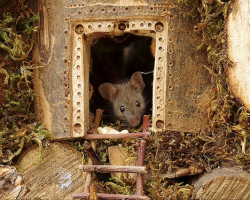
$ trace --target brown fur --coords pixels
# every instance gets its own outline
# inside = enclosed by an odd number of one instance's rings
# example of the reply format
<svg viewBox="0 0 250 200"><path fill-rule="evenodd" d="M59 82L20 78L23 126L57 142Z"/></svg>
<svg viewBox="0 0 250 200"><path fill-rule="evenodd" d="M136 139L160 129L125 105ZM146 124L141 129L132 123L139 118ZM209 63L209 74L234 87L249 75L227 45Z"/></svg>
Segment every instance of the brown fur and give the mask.
<svg viewBox="0 0 250 200"><path fill-rule="evenodd" d="M100 84L99 91L103 98L107 99L111 102L113 106L113 110L115 114L119 119L127 121L129 125L133 126L137 126L140 122L143 114L145 110L145 101L142 92L145 86L143 79L140 72L135 72L129 81L117 84L105 83L101 85ZM122 113L120 109L122 105L126 109ZM140 103L140 107L136 106L136 101Z"/></svg>

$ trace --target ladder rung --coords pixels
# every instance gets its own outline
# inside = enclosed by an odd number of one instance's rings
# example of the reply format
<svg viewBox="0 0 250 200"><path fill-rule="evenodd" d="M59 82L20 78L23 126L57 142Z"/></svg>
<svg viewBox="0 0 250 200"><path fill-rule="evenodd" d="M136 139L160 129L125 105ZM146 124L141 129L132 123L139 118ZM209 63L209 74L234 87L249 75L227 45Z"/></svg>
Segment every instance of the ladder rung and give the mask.
<svg viewBox="0 0 250 200"><path fill-rule="evenodd" d="M150 199L146 196L142 196L128 195L111 194L107 194L97 193L97 197L100 199L115 200L125 199L127 200L131 199L129 200L146 200ZM80 193L78 194L73 194L73 198L76 199L76 198L87 199L90 193Z"/></svg>
<svg viewBox="0 0 250 200"><path fill-rule="evenodd" d="M145 152L146 140L151 134L151 133L146 131L148 131L149 123L149 116L145 115L143 117L143 132L138 133L120 134L86 134L85 139L95 140L100 139L113 139L134 138L139 137L141 138L140 145L138 148L138 165L140 166L131 166L97 165L81 165L79 166L80 170L91 172L97 172L106 173L115 172L134 173L138 173L137 176L137 185L136 183L137 194L135 195L127 195L111 194L107 194L97 193L97 195L98 199L117 200L121 200L119 199L126 200L124 199L129 200L129 199L134 200L146 200L150 199L146 196L142 196L143 194L143 183L142 179L143 175L141 174L146 174L146 167L143 166L143 161ZM82 193L78 194L73 194L73 198L87 199L89 197L90 193Z"/></svg>
<svg viewBox="0 0 250 200"><path fill-rule="evenodd" d="M151 133L149 132L139 132L137 133L118 134L87 134L85 135L85 139L93 140L100 139L117 139L130 138L143 137L151 135Z"/></svg>
<svg viewBox="0 0 250 200"><path fill-rule="evenodd" d="M79 168L81 170L91 172L99 172L103 173L118 172L129 173L133 173L146 174L146 167L142 166L126 166L108 165L80 165Z"/></svg>

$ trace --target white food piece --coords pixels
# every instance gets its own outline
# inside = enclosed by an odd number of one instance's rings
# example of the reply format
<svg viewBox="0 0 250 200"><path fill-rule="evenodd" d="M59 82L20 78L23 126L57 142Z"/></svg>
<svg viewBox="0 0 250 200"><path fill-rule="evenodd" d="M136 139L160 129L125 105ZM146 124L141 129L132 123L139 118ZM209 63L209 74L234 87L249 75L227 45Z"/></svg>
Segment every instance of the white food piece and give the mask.
<svg viewBox="0 0 250 200"><path fill-rule="evenodd" d="M106 126L105 127L101 128L103 127L98 127L97 130L99 134L122 134L129 133L128 130L123 130L120 132L110 127Z"/></svg>

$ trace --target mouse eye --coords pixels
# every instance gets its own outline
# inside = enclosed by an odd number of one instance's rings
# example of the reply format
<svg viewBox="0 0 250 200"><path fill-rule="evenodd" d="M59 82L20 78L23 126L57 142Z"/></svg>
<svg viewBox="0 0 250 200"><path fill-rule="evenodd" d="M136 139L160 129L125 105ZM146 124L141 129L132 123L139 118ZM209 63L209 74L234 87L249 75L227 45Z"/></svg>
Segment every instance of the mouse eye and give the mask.
<svg viewBox="0 0 250 200"><path fill-rule="evenodd" d="M135 103L137 107L140 107L140 104L137 100Z"/></svg>
<svg viewBox="0 0 250 200"><path fill-rule="evenodd" d="M121 112L124 112L125 110L124 106L121 106L120 109Z"/></svg>

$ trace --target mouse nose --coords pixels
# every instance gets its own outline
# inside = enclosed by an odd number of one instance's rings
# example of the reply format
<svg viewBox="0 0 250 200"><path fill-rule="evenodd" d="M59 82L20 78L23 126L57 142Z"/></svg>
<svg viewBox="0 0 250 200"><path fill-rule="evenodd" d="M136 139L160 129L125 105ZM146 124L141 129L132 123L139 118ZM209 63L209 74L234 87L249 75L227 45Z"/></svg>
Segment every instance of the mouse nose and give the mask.
<svg viewBox="0 0 250 200"><path fill-rule="evenodd" d="M134 127L136 126L140 123L140 119L137 118L133 118L129 120L129 124Z"/></svg>

